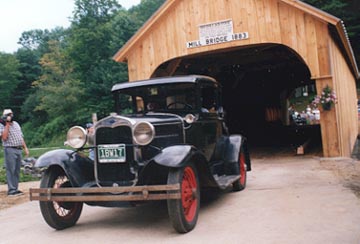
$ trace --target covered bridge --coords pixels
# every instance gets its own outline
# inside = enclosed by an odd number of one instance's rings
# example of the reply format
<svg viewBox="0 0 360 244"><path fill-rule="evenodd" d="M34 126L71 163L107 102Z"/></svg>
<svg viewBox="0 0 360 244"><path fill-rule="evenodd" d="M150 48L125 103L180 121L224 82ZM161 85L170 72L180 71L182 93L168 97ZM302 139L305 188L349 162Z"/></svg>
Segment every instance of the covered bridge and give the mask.
<svg viewBox="0 0 360 244"><path fill-rule="evenodd" d="M356 82L359 78L359 72L345 28L341 20L300 1L294 0L167 0L159 9L143 26L114 56L115 61L128 63L129 81L144 79L154 77L190 74L202 74L214 77L222 84L224 92L224 106L228 114L229 126L232 133L242 132L254 143L259 142L271 145L279 139L279 135L288 135L295 142L300 135L295 133L291 134L288 108L291 102L291 96L300 90L300 98L312 90L320 94L327 85L338 95L338 101L330 111L321 111L320 123L313 125L295 126L295 132L300 128L309 128L308 137L319 135L324 157L350 156L358 134Z"/></svg>

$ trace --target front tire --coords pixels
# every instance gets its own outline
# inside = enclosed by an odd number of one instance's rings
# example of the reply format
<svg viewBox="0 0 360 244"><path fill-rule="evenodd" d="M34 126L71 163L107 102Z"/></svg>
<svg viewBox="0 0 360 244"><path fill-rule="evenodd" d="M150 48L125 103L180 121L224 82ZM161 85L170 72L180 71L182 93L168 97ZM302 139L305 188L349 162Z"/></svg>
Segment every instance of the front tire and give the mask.
<svg viewBox="0 0 360 244"><path fill-rule="evenodd" d="M234 182L233 185L233 191L239 191L244 190L246 186L247 176L247 170L245 154L241 147L238 163L239 165L239 169L240 179Z"/></svg>
<svg viewBox="0 0 360 244"><path fill-rule="evenodd" d="M44 218L48 225L55 229L60 230L70 227L74 226L78 220L82 211L83 203L81 202L56 202L54 201L50 202L40 201L40 206L41 212ZM64 171L60 168L54 167L56 168L49 168L44 175L41 181L40 186L42 188L53 188L72 187L71 184Z"/></svg>
<svg viewBox="0 0 360 244"><path fill-rule="evenodd" d="M180 233L186 233L190 231L195 227L198 217L199 208L200 204L200 193L199 182L197 172L195 167L191 164L187 164L185 167L176 169L170 169L168 176L168 184L180 184L181 199L168 199L167 202L169 216L173 226L176 231Z"/></svg>

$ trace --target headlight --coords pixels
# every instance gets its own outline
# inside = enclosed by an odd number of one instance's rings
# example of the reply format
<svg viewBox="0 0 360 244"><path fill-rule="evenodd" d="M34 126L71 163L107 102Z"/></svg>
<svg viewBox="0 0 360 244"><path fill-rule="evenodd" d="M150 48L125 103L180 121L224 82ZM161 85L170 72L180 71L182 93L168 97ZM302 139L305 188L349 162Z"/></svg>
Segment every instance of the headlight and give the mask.
<svg viewBox="0 0 360 244"><path fill-rule="evenodd" d="M140 145L146 145L150 143L153 139L155 135L155 131L153 125L147 122L140 122L136 124L135 124L133 132L135 142Z"/></svg>
<svg viewBox="0 0 360 244"><path fill-rule="evenodd" d="M187 124L191 124L195 122L196 121L196 117L195 116L191 114L187 114L184 118L184 119Z"/></svg>
<svg viewBox="0 0 360 244"><path fill-rule="evenodd" d="M64 145L68 145L76 149L80 148L84 146L87 140L87 134L84 128L83 128L79 126L75 126L71 128L70 128L68 132L67 133L67 140Z"/></svg>

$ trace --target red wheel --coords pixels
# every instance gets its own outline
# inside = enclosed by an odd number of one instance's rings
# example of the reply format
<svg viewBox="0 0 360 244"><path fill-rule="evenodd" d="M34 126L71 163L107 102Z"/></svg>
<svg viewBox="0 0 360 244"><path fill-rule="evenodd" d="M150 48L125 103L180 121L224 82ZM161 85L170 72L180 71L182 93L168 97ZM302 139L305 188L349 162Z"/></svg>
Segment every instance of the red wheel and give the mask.
<svg viewBox="0 0 360 244"><path fill-rule="evenodd" d="M193 165L189 164L183 168L177 169L170 169L168 177L168 184L175 184L179 183L181 188L181 199L170 199L167 201L168 205L168 210L170 219L176 231L180 233L185 233L191 231L195 226L197 221L199 209L200 199L200 193L197 172Z"/></svg>
<svg viewBox="0 0 360 244"><path fill-rule="evenodd" d="M233 190L236 191L240 191L244 189L245 189L246 185L247 175L247 171L245 155L243 151L244 150L241 150L239 156L239 169L240 179L234 182L233 185Z"/></svg>

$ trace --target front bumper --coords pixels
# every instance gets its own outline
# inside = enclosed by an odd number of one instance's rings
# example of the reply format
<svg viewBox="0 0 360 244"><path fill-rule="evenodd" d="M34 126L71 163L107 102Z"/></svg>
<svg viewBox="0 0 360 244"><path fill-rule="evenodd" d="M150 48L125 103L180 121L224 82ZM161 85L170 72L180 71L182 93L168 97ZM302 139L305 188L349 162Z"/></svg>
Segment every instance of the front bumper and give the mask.
<svg viewBox="0 0 360 244"><path fill-rule="evenodd" d="M119 201L147 201L156 200L177 199L181 199L180 184L174 184L170 185L152 185L123 187L106 187L84 188L77 187L61 188L30 188L30 201L36 201L34 200L43 201L68 202L96 202Z"/></svg>

